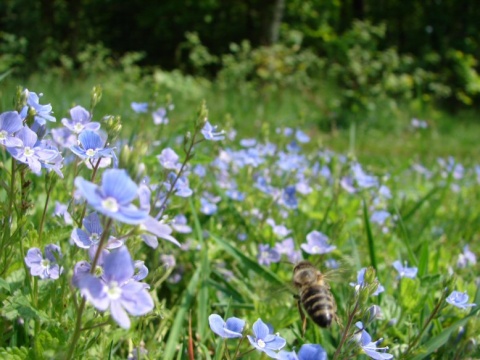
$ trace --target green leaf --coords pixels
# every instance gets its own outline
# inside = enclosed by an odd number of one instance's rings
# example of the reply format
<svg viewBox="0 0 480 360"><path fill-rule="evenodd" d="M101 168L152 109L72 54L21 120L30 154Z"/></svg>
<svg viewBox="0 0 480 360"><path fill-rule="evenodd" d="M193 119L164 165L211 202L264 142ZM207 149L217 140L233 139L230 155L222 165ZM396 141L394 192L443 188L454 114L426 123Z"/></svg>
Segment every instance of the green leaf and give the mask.
<svg viewBox="0 0 480 360"><path fill-rule="evenodd" d="M378 271L377 264L377 260L375 250L375 246L372 232L370 224L369 216L367 206L365 200L362 201L363 205L363 209L365 228L367 234L368 248L370 256L370 258L371 266L376 270L374 271Z"/></svg>
<svg viewBox="0 0 480 360"><path fill-rule="evenodd" d="M5 289L9 294L11 291L10 286L8 282L2 278L0 278L0 289Z"/></svg>
<svg viewBox="0 0 480 360"><path fill-rule="evenodd" d="M470 319L477 311L471 313L466 317L458 321L449 327L444 330L438 335L432 338L426 343L421 348L422 353L418 355L410 360L420 360L424 359L437 350L446 343L454 331L456 331L460 326L465 326Z"/></svg>
<svg viewBox="0 0 480 360"><path fill-rule="evenodd" d="M274 273L268 269L261 266L255 261L251 259L247 256L241 251L233 246L225 240L218 237L212 234L211 238L217 242L225 251L233 257L241 264L257 274L272 284L277 285L284 286L285 282L281 279Z"/></svg>
<svg viewBox="0 0 480 360"><path fill-rule="evenodd" d="M32 354L30 350L24 347L15 347L11 348L0 348L0 358L4 360L23 360L32 359L33 354Z"/></svg>

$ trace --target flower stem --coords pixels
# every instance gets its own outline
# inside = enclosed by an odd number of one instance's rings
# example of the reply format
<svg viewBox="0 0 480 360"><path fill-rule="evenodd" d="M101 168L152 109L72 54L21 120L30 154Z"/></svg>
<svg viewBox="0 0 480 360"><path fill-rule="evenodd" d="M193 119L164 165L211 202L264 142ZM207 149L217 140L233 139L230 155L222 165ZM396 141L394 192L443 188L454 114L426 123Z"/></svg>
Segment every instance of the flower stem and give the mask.
<svg viewBox="0 0 480 360"><path fill-rule="evenodd" d="M82 296L82 300L78 309L77 314L76 322L74 332L72 336L69 349L65 360L69 360L72 358L75 348L80 336L80 332L82 331L82 327L81 327L83 311L84 311L86 303L86 298ZM109 231L112 224L113 220L109 218L106 225L101 238L93 261L91 267L90 273L93 274L99 258L103 248L109 235Z"/></svg>
<svg viewBox="0 0 480 360"><path fill-rule="evenodd" d="M353 322L355 314L356 314L359 306L360 300L358 296L354 307L348 318L348 322L343 332L342 337L336 351L335 352L333 356L333 360L337 359L339 356L342 348L346 340L349 333L350 328Z"/></svg>

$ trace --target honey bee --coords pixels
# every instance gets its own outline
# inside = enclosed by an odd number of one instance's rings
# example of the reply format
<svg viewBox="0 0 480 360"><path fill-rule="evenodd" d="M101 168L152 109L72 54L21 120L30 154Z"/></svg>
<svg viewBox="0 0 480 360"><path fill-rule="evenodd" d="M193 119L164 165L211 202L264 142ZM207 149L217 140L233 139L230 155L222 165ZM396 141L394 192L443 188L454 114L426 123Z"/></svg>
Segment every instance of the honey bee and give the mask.
<svg viewBox="0 0 480 360"><path fill-rule="evenodd" d="M338 321L336 313L337 307L329 285L326 280L324 275L308 261L300 261L295 267L293 271L293 284L299 290L298 299L298 304L299 310L302 316L304 334L305 332L306 322L300 304L301 304L312 320L318 325L323 328L329 327L333 320Z"/></svg>

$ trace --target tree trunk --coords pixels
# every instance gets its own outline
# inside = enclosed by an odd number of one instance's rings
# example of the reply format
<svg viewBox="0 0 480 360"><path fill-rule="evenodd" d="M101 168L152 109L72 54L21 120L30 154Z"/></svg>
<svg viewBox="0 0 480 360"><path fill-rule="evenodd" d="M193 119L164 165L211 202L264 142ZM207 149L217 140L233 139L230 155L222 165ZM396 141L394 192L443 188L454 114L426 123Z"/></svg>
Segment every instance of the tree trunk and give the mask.
<svg viewBox="0 0 480 360"><path fill-rule="evenodd" d="M281 22L285 6L285 0L263 0L259 9L259 15L261 23L260 33L260 44L269 46L274 44L278 41L279 35Z"/></svg>

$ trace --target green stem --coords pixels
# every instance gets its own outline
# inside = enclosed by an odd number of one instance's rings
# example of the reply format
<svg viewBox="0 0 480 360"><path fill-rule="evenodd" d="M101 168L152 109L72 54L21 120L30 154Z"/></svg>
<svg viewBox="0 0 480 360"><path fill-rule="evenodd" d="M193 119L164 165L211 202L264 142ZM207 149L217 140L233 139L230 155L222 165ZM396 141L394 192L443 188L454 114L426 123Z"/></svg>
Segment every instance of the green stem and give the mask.
<svg viewBox="0 0 480 360"><path fill-rule="evenodd" d="M65 360L69 360L72 358L75 348L80 336L80 332L82 331L81 323L82 325L82 318L83 312L85 308L86 302L86 297L82 297L82 300L78 309L74 332L72 336L69 349ZM109 231L112 224L113 220L109 218L103 232L93 261L91 267L90 273L94 274L97 263L103 248L109 235Z"/></svg>
<svg viewBox="0 0 480 360"><path fill-rule="evenodd" d="M360 301L359 297L358 297L353 310L350 314L349 319L348 317L348 322L342 335L342 337L336 351L333 356L333 360L337 359L346 340L351 326L353 322L355 315L357 312L359 305Z"/></svg>
<svg viewBox="0 0 480 360"><path fill-rule="evenodd" d="M38 243L41 244L41 242L46 215L52 189L53 189L53 183L52 179L48 179L49 176L52 176L48 173L47 172L45 181L46 185L46 199L39 228L38 239Z"/></svg>

